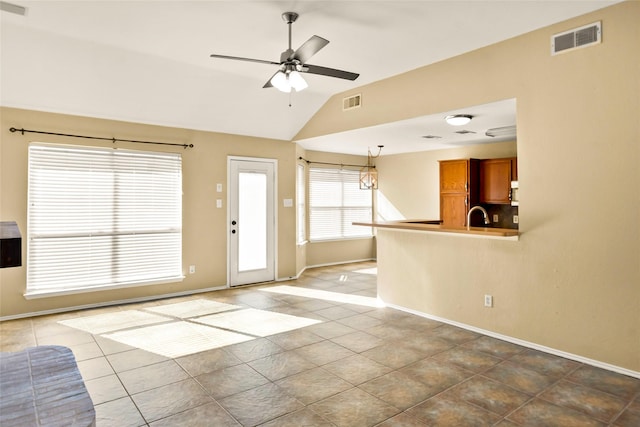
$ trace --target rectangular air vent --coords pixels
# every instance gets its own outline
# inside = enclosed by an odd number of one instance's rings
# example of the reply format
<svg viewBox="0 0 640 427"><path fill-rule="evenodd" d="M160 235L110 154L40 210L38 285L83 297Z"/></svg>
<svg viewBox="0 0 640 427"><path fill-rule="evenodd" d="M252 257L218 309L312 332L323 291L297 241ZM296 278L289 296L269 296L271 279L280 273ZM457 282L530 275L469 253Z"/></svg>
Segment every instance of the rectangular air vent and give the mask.
<svg viewBox="0 0 640 427"><path fill-rule="evenodd" d="M350 109L359 108L361 105L361 94L357 94L349 97L343 98L343 111L352 110Z"/></svg>
<svg viewBox="0 0 640 427"><path fill-rule="evenodd" d="M554 55L595 44L601 43L602 34L600 21L594 23L570 30L562 33L556 34L551 37L551 54Z"/></svg>

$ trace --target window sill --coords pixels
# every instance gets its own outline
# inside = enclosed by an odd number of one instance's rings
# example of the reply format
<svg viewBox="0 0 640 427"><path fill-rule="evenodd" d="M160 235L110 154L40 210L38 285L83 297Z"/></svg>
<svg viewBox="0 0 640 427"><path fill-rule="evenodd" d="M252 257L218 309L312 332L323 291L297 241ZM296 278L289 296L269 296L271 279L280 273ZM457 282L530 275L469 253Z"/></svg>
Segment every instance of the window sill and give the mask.
<svg viewBox="0 0 640 427"><path fill-rule="evenodd" d="M373 239L374 238L373 234L372 236L359 236L355 237L335 238L311 240L310 239L309 243L318 243L337 242L359 240Z"/></svg>
<svg viewBox="0 0 640 427"><path fill-rule="evenodd" d="M149 281L131 282L114 285L109 285L85 287L74 288L72 289L60 290L25 292L23 296L27 300L60 296L77 294L110 290L123 289L144 286L164 284L180 282L184 280L185 276L181 275L180 276L170 277Z"/></svg>

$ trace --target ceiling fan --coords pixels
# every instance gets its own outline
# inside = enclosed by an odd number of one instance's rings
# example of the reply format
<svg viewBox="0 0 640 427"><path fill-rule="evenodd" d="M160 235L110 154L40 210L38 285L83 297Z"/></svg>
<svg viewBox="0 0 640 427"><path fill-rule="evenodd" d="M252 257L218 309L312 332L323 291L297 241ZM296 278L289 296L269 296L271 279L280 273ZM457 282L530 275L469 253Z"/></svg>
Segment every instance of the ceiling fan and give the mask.
<svg viewBox="0 0 640 427"><path fill-rule="evenodd" d="M294 12L286 12L282 14L282 18L288 26L288 49L281 53L280 62L215 54L211 54L210 57L261 63L272 65L278 65L279 69L265 84L262 88L274 87L284 92L291 92L291 88L299 92L309 86L300 73L306 73L326 76L340 78L354 81L360 74L308 64L305 62L329 43L329 41L316 35L312 36L295 51L291 47L292 24L296 21L299 15Z"/></svg>

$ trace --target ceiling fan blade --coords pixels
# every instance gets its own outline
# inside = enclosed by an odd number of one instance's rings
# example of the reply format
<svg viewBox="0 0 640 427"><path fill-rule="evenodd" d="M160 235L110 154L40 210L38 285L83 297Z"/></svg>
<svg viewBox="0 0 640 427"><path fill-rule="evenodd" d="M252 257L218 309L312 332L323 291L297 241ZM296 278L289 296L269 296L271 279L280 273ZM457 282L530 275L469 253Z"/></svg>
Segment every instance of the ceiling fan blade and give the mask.
<svg viewBox="0 0 640 427"><path fill-rule="evenodd" d="M301 72L339 78L349 80L355 80L358 78L359 74L341 70L318 66L307 64L305 64L302 69Z"/></svg>
<svg viewBox="0 0 640 427"><path fill-rule="evenodd" d="M271 76L264 85L263 88L268 88L273 87L271 81L276 74L281 71L277 71L272 77Z"/></svg>
<svg viewBox="0 0 640 427"><path fill-rule="evenodd" d="M264 60L248 58L243 57L229 56L225 55L211 54L210 57L215 58L227 59L244 61L249 62L261 63L271 65L280 65L280 63L278 62Z"/></svg>
<svg viewBox="0 0 640 427"><path fill-rule="evenodd" d="M303 64L310 58L329 43L329 41L321 37L315 35L310 38L297 49L288 59L297 59Z"/></svg>

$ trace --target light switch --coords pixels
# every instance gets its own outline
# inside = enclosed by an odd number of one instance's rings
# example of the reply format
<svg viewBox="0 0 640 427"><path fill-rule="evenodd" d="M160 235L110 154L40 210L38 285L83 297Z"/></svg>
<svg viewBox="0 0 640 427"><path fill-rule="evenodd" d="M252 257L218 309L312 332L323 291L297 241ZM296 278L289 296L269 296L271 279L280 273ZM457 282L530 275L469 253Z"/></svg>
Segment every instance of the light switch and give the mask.
<svg viewBox="0 0 640 427"><path fill-rule="evenodd" d="M292 207L293 205L293 200L291 199L283 199L283 206L286 207Z"/></svg>
<svg viewBox="0 0 640 427"><path fill-rule="evenodd" d="M216 191L220 193L221 192L223 191L223 188L221 183L218 183L216 186Z"/></svg>
<svg viewBox="0 0 640 427"><path fill-rule="evenodd" d="M216 199L216 207L218 208L222 208L222 199Z"/></svg>

